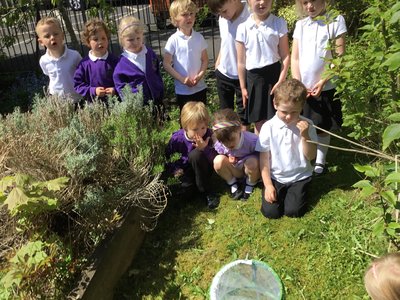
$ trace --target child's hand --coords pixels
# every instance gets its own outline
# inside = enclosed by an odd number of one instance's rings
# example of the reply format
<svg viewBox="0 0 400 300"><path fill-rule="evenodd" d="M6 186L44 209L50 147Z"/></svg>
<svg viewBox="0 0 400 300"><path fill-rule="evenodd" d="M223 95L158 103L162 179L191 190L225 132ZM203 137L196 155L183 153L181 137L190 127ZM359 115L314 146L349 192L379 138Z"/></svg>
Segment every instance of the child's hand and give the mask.
<svg viewBox="0 0 400 300"><path fill-rule="evenodd" d="M277 201L276 196L276 191L273 185L266 185L264 191L264 197L266 201L272 204L273 202Z"/></svg>
<svg viewBox="0 0 400 300"><path fill-rule="evenodd" d="M174 174L173 174L175 178L177 178L181 177L184 173L183 169L178 169L176 170L175 170Z"/></svg>
<svg viewBox="0 0 400 300"><path fill-rule="evenodd" d="M100 97L104 97L106 93L106 89L103 87L96 87L96 96Z"/></svg>
<svg viewBox="0 0 400 300"><path fill-rule="evenodd" d="M246 88L242 88L241 91L242 91L242 95L243 107L246 108L247 106L248 97L248 93Z"/></svg>
<svg viewBox="0 0 400 300"><path fill-rule="evenodd" d="M319 97L321 93L325 83L325 80L322 80L318 81L310 91L309 91L311 96L317 98Z"/></svg>
<svg viewBox="0 0 400 300"><path fill-rule="evenodd" d="M107 88L105 89L105 93L108 95L114 95L115 93L115 89L112 87Z"/></svg>
<svg viewBox="0 0 400 300"><path fill-rule="evenodd" d="M300 131L301 138L302 137L306 139L310 139L308 132L309 124L307 121L303 120L298 120L296 124L296 126Z"/></svg>
<svg viewBox="0 0 400 300"><path fill-rule="evenodd" d="M202 78L202 73L201 75L200 73L196 75L192 80L194 86L198 84L198 83Z"/></svg>
<svg viewBox="0 0 400 300"><path fill-rule="evenodd" d="M189 87L193 87L195 85L193 81L193 80L188 77L186 77L183 82L183 84L189 86Z"/></svg>
<svg viewBox="0 0 400 300"><path fill-rule="evenodd" d="M198 149L198 150L203 151L208 144L210 137L207 137L204 141L203 138L198 135L196 135L193 139L194 146Z"/></svg>
<svg viewBox="0 0 400 300"><path fill-rule="evenodd" d="M232 156L228 156L229 163L234 164L236 164L238 160L237 159L236 157Z"/></svg>

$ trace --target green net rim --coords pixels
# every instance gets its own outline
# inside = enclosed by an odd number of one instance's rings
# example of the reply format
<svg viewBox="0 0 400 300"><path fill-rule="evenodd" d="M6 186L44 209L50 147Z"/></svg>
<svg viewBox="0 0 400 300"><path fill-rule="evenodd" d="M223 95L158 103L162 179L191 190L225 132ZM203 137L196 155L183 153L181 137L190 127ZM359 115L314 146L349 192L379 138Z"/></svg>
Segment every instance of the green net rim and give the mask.
<svg viewBox="0 0 400 300"><path fill-rule="evenodd" d="M280 291L280 299L284 299L284 295L283 284L279 276L278 275L270 265L262 261L258 260L251 259L249 260L244 259L240 259L231 262L223 266L217 273L214 277L212 281L212 283L210 287L210 300L218 300L216 296L216 290L220 279L224 273L232 267L241 264L254 265L252 264L261 265L270 271L274 278L275 278L276 282L278 282Z"/></svg>

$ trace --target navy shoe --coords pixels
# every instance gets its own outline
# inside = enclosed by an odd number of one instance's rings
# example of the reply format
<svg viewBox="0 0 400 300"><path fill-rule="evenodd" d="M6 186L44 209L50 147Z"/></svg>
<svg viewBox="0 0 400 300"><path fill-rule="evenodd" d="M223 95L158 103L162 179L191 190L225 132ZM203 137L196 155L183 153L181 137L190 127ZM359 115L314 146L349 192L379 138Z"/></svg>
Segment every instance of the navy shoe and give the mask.
<svg viewBox="0 0 400 300"><path fill-rule="evenodd" d="M210 194L206 196L207 204L208 208L211 209L215 209L219 206L220 202L220 200L218 196L211 194Z"/></svg>
<svg viewBox="0 0 400 300"><path fill-rule="evenodd" d="M239 183L237 181L231 184L228 184L228 185L230 188L230 192L229 193L231 198L235 200L239 200L242 196L243 195L243 191L240 187ZM237 190L234 192L231 191L232 190L232 186L233 186L235 185L237 186Z"/></svg>

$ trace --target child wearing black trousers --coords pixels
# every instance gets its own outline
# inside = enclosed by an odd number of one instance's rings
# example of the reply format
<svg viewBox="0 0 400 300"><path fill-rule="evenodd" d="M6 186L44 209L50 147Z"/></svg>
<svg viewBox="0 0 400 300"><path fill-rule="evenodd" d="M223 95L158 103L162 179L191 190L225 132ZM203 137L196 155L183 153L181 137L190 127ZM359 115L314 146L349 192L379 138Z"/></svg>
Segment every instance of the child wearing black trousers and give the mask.
<svg viewBox="0 0 400 300"><path fill-rule="evenodd" d="M182 188L196 187L201 196L207 203L208 208L213 209L218 207L220 200L212 191L211 184L211 177L213 173L213 161L216 155L211 138L212 134L212 130L208 126L210 119L207 108L203 102L199 102L189 101L182 107L180 119L182 128L172 134L166 150L167 166L167 172L180 180ZM176 153L179 157L174 157Z"/></svg>

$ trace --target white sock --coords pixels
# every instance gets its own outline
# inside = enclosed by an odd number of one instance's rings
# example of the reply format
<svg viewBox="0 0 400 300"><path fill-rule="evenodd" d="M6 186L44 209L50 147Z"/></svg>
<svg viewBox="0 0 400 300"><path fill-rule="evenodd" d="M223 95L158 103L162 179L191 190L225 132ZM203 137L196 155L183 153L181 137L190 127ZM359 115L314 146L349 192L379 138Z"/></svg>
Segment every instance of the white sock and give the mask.
<svg viewBox="0 0 400 300"><path fill-rule="evenodd" d="M317 154L315 163L325 165L326 161L326 156L328 151L328 147L319 145L317 147ZM318 142L324 144L329 145L330 143L330 135L326 135L328 136L318 136ZM323 169L323 167L317 166L315 166L314 171L317 173L322 173Z"/></svg>
<svg viewBox="0 0 400 300"><path fill-rule="evenodd" d="M248 176L246 179L245 193L251 194L253 190L255 183L252 183L250 182Z"/></svg>
<svg viewBox="0 0 400 300"><path fill-rule="evenodd" d="M227 184L231 186L231 193L235 193L238 189L237 181L235 177L232 177L232 179L228 181L227 180Z"/></svg>

